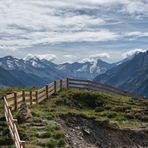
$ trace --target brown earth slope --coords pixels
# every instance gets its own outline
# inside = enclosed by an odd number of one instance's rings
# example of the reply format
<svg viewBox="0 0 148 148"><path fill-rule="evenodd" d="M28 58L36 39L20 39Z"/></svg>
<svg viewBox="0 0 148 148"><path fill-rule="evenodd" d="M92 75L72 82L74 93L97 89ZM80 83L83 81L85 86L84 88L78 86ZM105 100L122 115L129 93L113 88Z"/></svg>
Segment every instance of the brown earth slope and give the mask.
<svg viewBox="0 0 148 148"><path fill-rule="evenodd" d="M64 116L59 119L61 123L61 128L64 130L67 143L68 143L71 148L148 148L148 129L141 129L135 130L125 129L121 129L117 127L111 127L108 123L107 121L97 121L93 118L89 118L81 116Z"/></svg>

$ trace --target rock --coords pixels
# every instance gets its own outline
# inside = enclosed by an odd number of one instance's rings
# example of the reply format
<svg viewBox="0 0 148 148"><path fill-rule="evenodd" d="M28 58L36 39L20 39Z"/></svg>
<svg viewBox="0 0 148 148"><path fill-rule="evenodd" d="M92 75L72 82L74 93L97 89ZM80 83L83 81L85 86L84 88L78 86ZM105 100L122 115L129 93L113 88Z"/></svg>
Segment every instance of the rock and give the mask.
<svg viewBox="0 0 148 148"><path fill-rule="evenodd" d="M38 131L37 133L37 137L40 138L45 137L46 133L46 131Z"/></svg>
<svg viewBox="0 0 148 148"><path fill-rule="evenodd" d="M76 126L78 127L75 127L75 129L80 130L80 126Z"/></svg>
<svg viewBox="0 0 148 148"><path fill-rule="evenodd" d="M18 110L17 117L18 121L21 122L25 121L29 118L32 118L32 116L31 112L26 103L27 102L23 102L20 106Z"/></svg>
<svg viewBox="0 0 148 148"><path fill-rule="evenodd" d="M83 132L84 132L89 135L90 134L90 130L87 128L83 128Z"/></svg>

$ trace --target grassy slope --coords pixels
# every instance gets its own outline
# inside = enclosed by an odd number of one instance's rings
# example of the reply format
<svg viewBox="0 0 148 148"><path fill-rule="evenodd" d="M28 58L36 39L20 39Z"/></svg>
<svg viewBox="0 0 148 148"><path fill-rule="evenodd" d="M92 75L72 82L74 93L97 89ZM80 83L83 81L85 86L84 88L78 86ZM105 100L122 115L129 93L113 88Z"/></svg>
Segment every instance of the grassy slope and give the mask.
<svg viewBox="0 0 148 148"><path fill-rule="evenodd" d="M98 120L107 120L111 126L116 126L122 128L148 128L148 107L147 109L148 102L138 100L134 100L131 98L119 96L98 92L83 90L78 90L72 89L74 90L63 91L56 95L51 96L49 99L38 105L31 108L32 113L34 118L27 122L31 125L36 122L42 124L44 120L47 121L43 128L44 133L39 136L39 129L29 128L24 124L19 125L21 135L26 138L23 140L29 140L28 148L32 143L32 145L52 147L64 147L65 144L64 135L58 126L58 124L54 119L59 116L68 114L72 116L73 114L82 115L89 117L94 117ZM46 142L42 139L45 138ZM55 136L59 134L61 136Z"/></svg>
<svg viewBox="0 0 148 148"><path fill-rule="evenodd" d="M143 123L147 122L148 124L148 101L140 100L133 100L132 98L112 95L104 93L85 90L78 90L72 89L74 90L63 91L58 94L60 95L55 95L50 98L50 99L41 104L36 108L35 106L33 109L33 114L44 117L51 117L69 113L83 114L87 116L93 116L97 118L98 119L107 119L111 121L116 122L121 128L128 127L138 128L139 127L145 127ZM123 121L129 121L125 123Z"/></svg>
<svg viewBox="0 0 148 148"><path fill-rule="evenodd" d="M32 119L28 120L28 122L23 124L19 124L19 131L22 139L28 141L26 147L37 147L35 146L42 147L65 147L65 140L63 131L61 131L60 127L55 119L55 118L59 116L68 114L70 115L75 114L79 114L90 117L94 117L99 120L108 120L111 126L113 125L122 128L144 128L148 127L148 102L146 101L134 100L131 98L119 96L97 92L85 90L77 90L73 89L68 91L64 90L59 93L59 94L51 96L50 98L38 105L31 108L32 113L33 117ZM0 94L1 96L7 92L13 91L18 89L1 89ZM3 109L2 100L0 100L0 117L4 117L3 113ZM9 135L6 134L0 137L0 143L4 138ZM4 125L0 125L0 128L4 131L3 129ZM8 131L7 126L6 129ZM8 141L11 139L7 140Z"/></svg>

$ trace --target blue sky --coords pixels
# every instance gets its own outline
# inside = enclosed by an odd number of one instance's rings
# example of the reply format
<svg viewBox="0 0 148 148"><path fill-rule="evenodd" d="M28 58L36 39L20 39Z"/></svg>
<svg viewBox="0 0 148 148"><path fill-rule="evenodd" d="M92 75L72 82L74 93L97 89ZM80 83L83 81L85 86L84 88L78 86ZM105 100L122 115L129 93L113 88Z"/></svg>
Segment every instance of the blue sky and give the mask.
<svg viewBox="0 0 148 148"><path fill-rule="evenodd" d="M100 58L109 62L114 62L122 59L138 51L144 51L148 49L148 0L84 0L0 0L0 56L11 55L15 57L22 58L28 55L33 56L37 56L41 58L46 58L52 61L60 63L62 62L83 61Z"/></svg>

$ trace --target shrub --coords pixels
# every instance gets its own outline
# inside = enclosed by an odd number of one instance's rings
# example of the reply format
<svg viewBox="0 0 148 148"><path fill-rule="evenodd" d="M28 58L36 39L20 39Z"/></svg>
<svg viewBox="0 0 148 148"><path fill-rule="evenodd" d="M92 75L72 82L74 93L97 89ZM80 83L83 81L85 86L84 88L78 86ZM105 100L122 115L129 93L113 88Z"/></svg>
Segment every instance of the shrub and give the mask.
<svg viewBox="0 0 148 148"><path fill-rule="evenodd" d="M64 139L62 138L58 140L58 147L64 147L66 143Z"/></svg>
<svg viewBox="0 0 148 148"><path fill-rule="evenodd" d="M148 122L148 116L144 115L142 117L141 115L141 118L138 119L144 122Z"/></svg>
<svg viewBox="0 0 148 148"><path fill-rule="evenodd" d="M105 111L101 113L101 116L105 116L109 118L115 118L117 115L117 113L112 111Z"/></svg>
<svg viewBox="0 0 148 148"><path fill-rule="evenodd" d="M49 139L48 144L47 144L49 148L57 148L57 141L53 139Z"/></svg>
<svg viewBox="0 0 148 148"><path fill-rule="evenodd" d="M102 107L96 107L95 110L95 112L100 112L104 111L104 108Z"/></svg>
<svg viewBox="0 0 148 148"><path fill-rule="evenodd" d="M125 116L129 119L134 119L135 117L134 113L133 112L129 112L128 114L127 112Z"/></svg>
<svg viewBox="0 0 148 148"><path fill-rule="evenodd" d="M115 118L115 120L119 121L123 121L127 120L127 117L123 114L118 114Z"/></svg>
<svg viewBox="0 0 148 148"><path fill-rule="evenodd" d="M108 118L115 118L117 115L117 113L115 112L109 112L107 115Z"/></svg>
<svg viewBox="0 0 148 148"><path fill-rule="evenodd" d="M100 95L99 93L87 91L83 91L77 90L78 91L69 92L66 94L62 94L61 97L65 97L60 100L56 102L58 103L56 104L62 104L74 107L85 108L83 107L94 108L99 106L103 106L105 102L106 96Z"/></svg>
<svg viewBox="0 0 148 148"><path fill-rule="evenodd" d="M129 106L116 106L111 110L118 112L125 112L126 110L130 110L132 108Z"/></svg>
<svg viewBox="0 0 148 148"><path fill-rule="evenodd" d="M56 139L59 139L64 137L64 132L60 130L58 130L53 133L53 137Z"/></svg>

